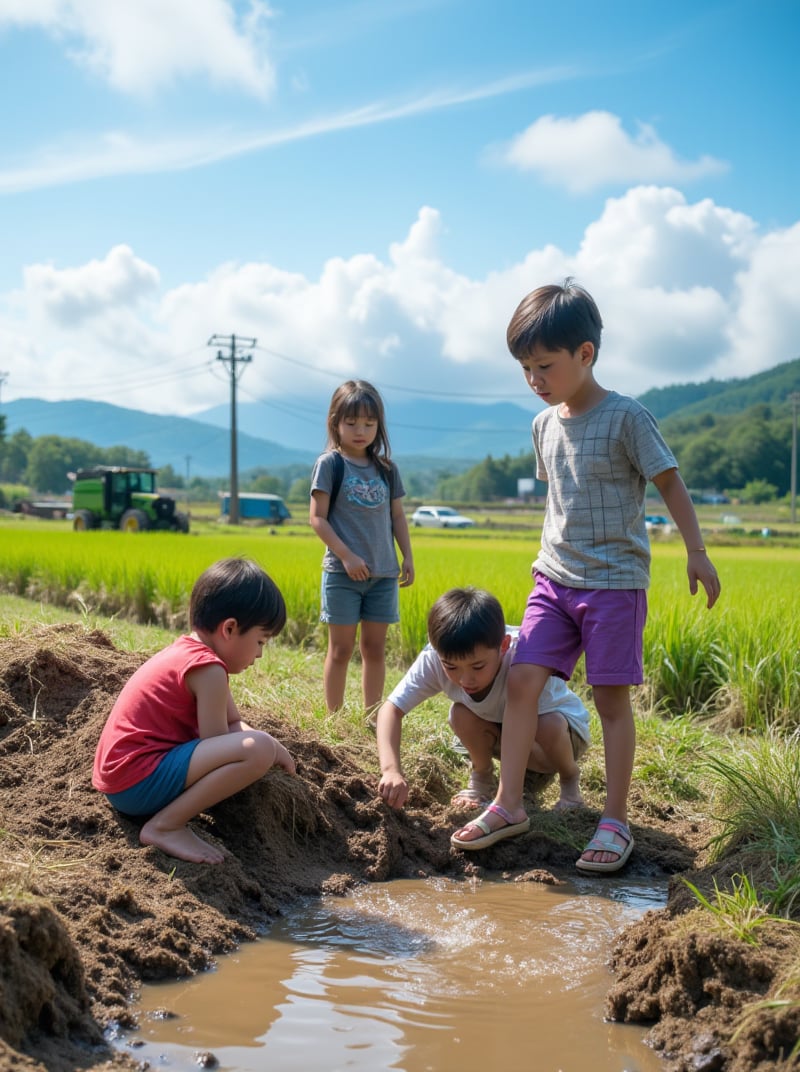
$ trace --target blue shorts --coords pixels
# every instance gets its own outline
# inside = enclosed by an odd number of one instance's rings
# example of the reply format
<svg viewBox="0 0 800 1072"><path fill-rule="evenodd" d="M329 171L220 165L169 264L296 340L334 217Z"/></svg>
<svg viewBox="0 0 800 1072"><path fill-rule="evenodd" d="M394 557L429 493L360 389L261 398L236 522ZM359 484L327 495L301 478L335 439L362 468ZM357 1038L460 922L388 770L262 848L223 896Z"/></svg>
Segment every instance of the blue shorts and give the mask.
<svg viewBox="0 0 800 1072"><path fill-rule="evenodd" d="M399 583L397 577L382 577L359 581L352 580L345 572L323 571L321 589L321 610L320 621L328 624L343 625L357 625L361 620L392 624L399 621Z"/></svg>
<svg viewBox="0 0 800 1072"><path fill-rule="evenodd" d="M643 683L643 635L647 612L647 597L645 589L579 589L564 586L537 572L534 588L529 597L520 631L513 662L539 665L548 668L559 677L569 681L581 653L585 653L586 679L590 685L634 685Z"/></svg>
<svg viewBox="0 0 800 1072"><path fill-rule="evenodd" d="M184 791L190 762L194 751L201 740L194 739L178 745L165 754L154 771L139 782L119 793L106 794L107 798L114 808L125 815L136 816L147 816L155 814L174 800Z"/></svg>

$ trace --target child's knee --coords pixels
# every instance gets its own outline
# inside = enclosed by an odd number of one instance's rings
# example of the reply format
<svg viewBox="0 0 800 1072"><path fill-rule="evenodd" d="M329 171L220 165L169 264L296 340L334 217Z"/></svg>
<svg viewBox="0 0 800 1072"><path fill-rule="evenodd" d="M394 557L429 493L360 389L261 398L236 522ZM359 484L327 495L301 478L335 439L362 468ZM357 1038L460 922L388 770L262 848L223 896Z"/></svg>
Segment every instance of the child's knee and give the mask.
<svg viewBox="0 0 800 1072"><path fill-rule="evenodd" d="M340 664L345 664L349 663L352 657L354 649L354 644L337 642L329 644L328 655L330 660L335 663Z"/></svg>
<svg viewBox="0 0 800 1072"><path fill-rule="evenodd" d="M276 757L277 747L275 740L268 734L262 731L255 731L246 735L243 742L243 746L245 750L245 760L253 767L254 777L259 777L273 766Z"/></svg>

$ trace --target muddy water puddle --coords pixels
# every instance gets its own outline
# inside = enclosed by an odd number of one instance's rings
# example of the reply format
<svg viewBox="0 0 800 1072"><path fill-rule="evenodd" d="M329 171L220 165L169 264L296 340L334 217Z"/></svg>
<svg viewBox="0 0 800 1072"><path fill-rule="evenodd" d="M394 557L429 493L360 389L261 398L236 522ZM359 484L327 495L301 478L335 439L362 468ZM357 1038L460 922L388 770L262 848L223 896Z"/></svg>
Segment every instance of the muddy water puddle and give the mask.
<svg viewBox="0 0 800 1072"><path fill-rule="evenodd" d="M491 1067L513 1072L656 1072L663 1063L642 1041L645 1031L637 1027L603 1022L604 999L612 978L606 965L617 933L647 910L665 904L666 887L610 878L557 886L528 883L457 882L443 879L392 882L361 887L345 898L329 898L304 905L274 923L265 938L221 959L214 970L184 981L145 987L137 1010L141 1029L117 1043L152 1069L197 1070L199 1054L213 1054L218 1068L246 1072L336 1072L340 1070L426 1072L484 1072Z"/></svg>

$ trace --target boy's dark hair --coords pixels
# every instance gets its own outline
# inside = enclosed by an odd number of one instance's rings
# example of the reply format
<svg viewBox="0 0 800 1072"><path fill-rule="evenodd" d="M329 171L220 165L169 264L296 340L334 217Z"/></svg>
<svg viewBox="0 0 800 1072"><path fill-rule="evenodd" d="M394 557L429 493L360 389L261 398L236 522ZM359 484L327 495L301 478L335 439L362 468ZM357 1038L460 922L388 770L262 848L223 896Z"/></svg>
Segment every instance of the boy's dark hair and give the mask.
<svg viewBox="0 0 800 1072"><path fill-rule="evenodd" d="M560 285L548 285L535 289L521 301L514 313L507 329L507 345L512 355L518 360L527 359L538 344L548 351L566 349L573 353L587 340L594 345L596 360L600 345L603 324L599 311L591 295L569 277Z"/></svg>
<svg viewBox="0 0 800 1072"><path fill-rule="evenodd" d="M219 624L229 618L235 618L240 634L254 627L262 627L271 637L280 633L286 623L286 606L282 594L270 577L252 560L234 557L218 561L203 572L193 586L190 599L189 616L191 628L213 632Z"/></svg>
<svg viewBox="0 0 800 1072"><path fill-rule="evenodd" d="M478 645L500 649L506 634L505 618L501 604L490 592L472 587L452 588L438 598L429 612L427 625L429 642L441 658L462 658L471 654Z"/></svg>

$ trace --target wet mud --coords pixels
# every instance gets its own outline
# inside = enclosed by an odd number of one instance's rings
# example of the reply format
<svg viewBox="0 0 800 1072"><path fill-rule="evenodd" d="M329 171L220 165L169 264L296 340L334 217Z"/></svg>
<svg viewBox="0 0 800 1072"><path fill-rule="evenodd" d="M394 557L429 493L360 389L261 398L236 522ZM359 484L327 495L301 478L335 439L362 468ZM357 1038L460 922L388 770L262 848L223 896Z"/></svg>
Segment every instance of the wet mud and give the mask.
<svg viewBox="0 0 800 1072"><path fill-rule="evenodd" d="M393 812L376 798L374 740L368 734L336 749L256 711L243 709L248 721L277 735L297 759L297 777L278 771L194 821L198 833L225 846L231 854L219 868L181 862L139 845L136 826L115 813L89 782L95 744L115 696L144 656L117 651L105 634L67 624L0 641L0 1070L137 1068L133 1059L114 1051L106 1039L113 1026L133 1027L129 1002L142 983L186 976L211 966L215 957L258 935L300 897L341 894L359 883L438 875L550 882L572 874L577 852L592 834L598 814L590 809L554 815L530 796L531 833L470 857L452 851L448 838L464 814L447 805L448 787L433 771L425 788L415 788L405 811ZM614 978L605 1009L609 1018L651 1026L649 1040L664 1059L665 1072L775 1072L800 1066L788 1056L800 1033L798 1003L768 1002L787 964L797 962L799 945L765 926L756 946L713 931L678 877L683 873L702 889L711 889L715 873L705 862L712 825L704 817L655 806L633 787L630 821L637 845L627 873L674 876L667 908L647 914L621 934L612 959Z"/></svg>

